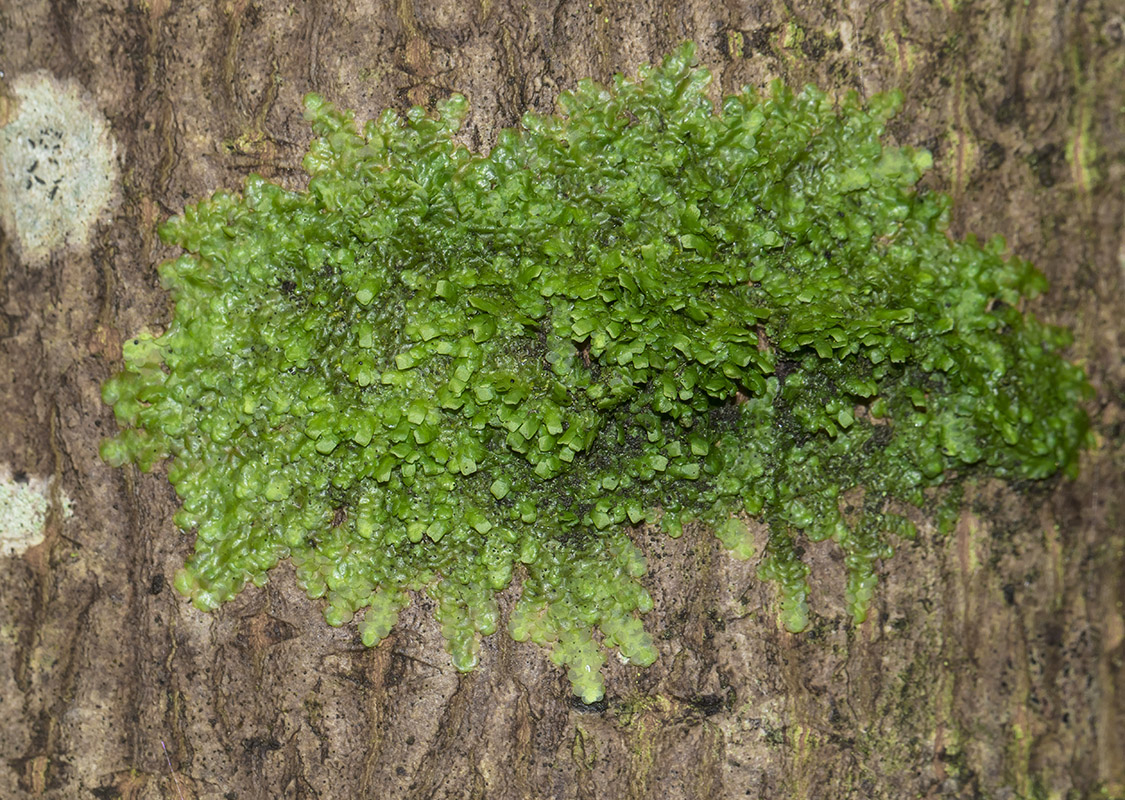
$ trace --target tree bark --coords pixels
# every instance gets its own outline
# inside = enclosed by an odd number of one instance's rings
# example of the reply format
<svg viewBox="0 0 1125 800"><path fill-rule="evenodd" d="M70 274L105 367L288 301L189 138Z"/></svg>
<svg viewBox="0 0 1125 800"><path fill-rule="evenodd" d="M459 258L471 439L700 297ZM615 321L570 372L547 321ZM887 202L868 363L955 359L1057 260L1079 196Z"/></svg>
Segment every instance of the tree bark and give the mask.
<svg viewBox="0 0 1125 800"><path fill-rule="evenodd" d="M0 479L46 500L43 543L0 557L0 798L196 798L1082 798L1125 796L1125 369L1121 346L1125 301L1125 13L1116 2L904 0L889 2L586 2L418 0L326 2L0 0L0 125L16 117L14 81L39 69L83 91L116 143L116 196L84 242L69 240L37 260L8 223L0 240L0 453ZM1098 396L1089 406L1098 440L1076 479L1015 486L987 483L970 490L957 531L946 537L927 527L885 564L870 620L854 627L843 604L843 563L829 542L808 549L814 572L811 629L793 636L777 625L775 591L698 529L677 540L639 531L656 608L645 620L661 651L651 669L610 665L605 706L576 706L565 677L538 648L499 634L486 640L474 674L454 672L428 609L417 599L387 642L366 650L352 625L330 630L285 566L213 614L198 613L168 586L193 541L171 523L177 500L162 471L112 470L98 459L98 442L115 429L112 413L99 399L100 383L120 366L121 338L167 321L170 307L153 268L174 253L154 236L158 222L218 188L238 189L250 171L298 189L309 132L301 117L301 96L313 90L364 118L463 92L473 105L463 141L480 150L527 111L552 112L558 91L654 60L690 37L723 94L776 77L838 93L903 88L906 106L888 129L895 142L930 148L936 159L925 185L953 194L955 234L1005 234L1013 253L1034 261L1053 284L1032 310L1076 331L1072 357L1085 365Z"/></svg>

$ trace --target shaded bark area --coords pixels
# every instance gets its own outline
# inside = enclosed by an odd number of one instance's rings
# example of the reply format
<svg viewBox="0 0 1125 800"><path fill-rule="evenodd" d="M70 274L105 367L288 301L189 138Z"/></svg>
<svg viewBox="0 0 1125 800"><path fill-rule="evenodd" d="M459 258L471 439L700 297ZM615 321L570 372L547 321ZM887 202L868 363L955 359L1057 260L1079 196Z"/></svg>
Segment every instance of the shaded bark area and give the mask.
<svg viewBox="0 0 1125 800"><path fill-rule="evenodd" d="M1125 367L1121 342L1125 307L1125 14L1115 2L723 2L361 0L306 3L0 0L0 81L38 68L79 80L104 112L119 146L121 203L83 251L61 253L39 270L21 262L10 230L0 242L0 464L55 480L75 502L67 519L56 496L44 544L0 561L0 797L93 798L735 798L1021 798L1125 796ZM815 575L810 631L794 637L777 626L775 593L698 529L676 541L639 531L656 608L645 621L659 644L660 660L648 670L612 664L605 707L576 706L564 675L535 647L497 635L486 641L476 673L455 674L425 603L417 600L388 642L365 650L353 626L330 630L283 565L264 589L251 588L213 615L197 613L168 587L193 540L171 524L176 498L163 475L108 469L97 457L98 441L115 426L98 387L119 366L121 338L169 318L154 266L172 253L155 238L155 226L190 199L239 185L250 171L296 188L309 133L301 118L301 96L314 89L362 118L463 92L473 104L463 141L482 149L526 110L550 112L558 91L659 57L689 37L724 93L777 76L836 92L904 89L906 105L889 129L894 140L932 149L936 166L925 183L955 196L955 233L1005 234L1013 252L1036 263L1053 282L1035 313L1075 329L1073 357L1084 363L1099 394L1090 409L1099 440L1076 481L973 488L955 534L941 537L929 526L885 564L871 620L856 628L843 607L843 560L828 542L808 548Z"/></svg>

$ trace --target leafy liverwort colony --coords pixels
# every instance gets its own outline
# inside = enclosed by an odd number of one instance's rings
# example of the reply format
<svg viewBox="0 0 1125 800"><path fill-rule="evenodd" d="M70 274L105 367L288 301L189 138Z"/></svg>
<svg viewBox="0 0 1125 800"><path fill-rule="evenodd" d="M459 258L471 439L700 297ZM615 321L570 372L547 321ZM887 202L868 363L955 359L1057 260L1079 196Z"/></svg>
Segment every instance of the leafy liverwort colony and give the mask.
<svg viewBox="0 0 1125 800"><path fill-rule="evenodd" d="M200 609L214 609L288 557L311 598L325 597L328 624L344 625L360 611L359 633L367 646L386 638L412 590L430 596L457 669L474 668L480 639L499 625L496 594L517 580L522 589L508 624L512 637L546 646L585 702L602 698L604 650L645 666L658 655L639 618L653 603L640 581L646 561L627 533L631 526L654 522L676 537L687 520L701 520L738 559L753 556L747 518L769 525L759 576L778 585L780 620L793 632L808 624L802 540L835 540L847 563L847 601L856 622L863 620L892 537L911 537L910 504L946 521L956 512L956 485L970 475L1032 480L1075 469L1087 434L1085 374L1059 355L1069 337L1019 310L1046 282L1028 262L1005 255L1005 242L951 239L946 195L915 189L930 154L882 144L883 125L901 102L896 93L834 103L812 87L795 94L780 84L727 97L717 113L704 91L710 79L687 44L633 81L618 75L609 89L586 80L560 98L561 116L525 116L521 128L502 131L489 155L477 155L452 142L468 104L455 95L432 118L419 108L358 125L315 94L305 100L315 139L305 160L309 189L293 192L251 175L241 196L219 192L163 225L161 237L191 253L160 265L160 277L176 303L166 333L140 335L124 347L125 368L103 386L123 431L101 450L108 463L150 468L163 458L182 504L175 523L197 533L195 553L174 583ZM847 511L844 493L863 501Z"/></svg>

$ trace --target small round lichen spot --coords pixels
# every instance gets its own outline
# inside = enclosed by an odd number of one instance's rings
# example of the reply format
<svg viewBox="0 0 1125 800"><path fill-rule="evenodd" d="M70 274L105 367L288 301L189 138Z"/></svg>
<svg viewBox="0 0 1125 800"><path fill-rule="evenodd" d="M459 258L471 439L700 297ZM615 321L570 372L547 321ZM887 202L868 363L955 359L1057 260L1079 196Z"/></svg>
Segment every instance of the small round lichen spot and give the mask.
<svg viewBox="0 0 1125 800"><path fill-rule="evenodd" d="M8 466L0 465L0 556L20 556L29 549L42 543L45 535L45 527L51 504L51 479L24 475L20 473L13 474ZM61 511L64 517L71 516L71 501L60 492Z"/></svg>
<svg viewBox="0 0 1125 800"><path fill-rule="evenodd" d="M91 97L73 80L61 81L43 70L17 76L9 85L9 94L14 97L14 111L8 120L0 120L0 226L17 241L24 260L31 265L41 266L52 253L67 248L84 248L89 239L90 229L112 200L117 177L115 146L104 117Z"/></svg>

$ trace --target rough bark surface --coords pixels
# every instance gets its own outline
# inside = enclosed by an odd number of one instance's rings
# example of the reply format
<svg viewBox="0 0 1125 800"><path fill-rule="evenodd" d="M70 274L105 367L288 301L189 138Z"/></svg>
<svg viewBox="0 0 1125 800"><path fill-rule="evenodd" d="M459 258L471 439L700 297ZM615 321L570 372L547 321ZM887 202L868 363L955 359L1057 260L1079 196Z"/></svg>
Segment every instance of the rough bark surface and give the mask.
<svg viewBox="0 0 1125 800"><path fill-rule="evenodd" d="M37 69L81 84L104 114L117 145L119 203L80 248L58 253L38 267L23 260L12 230L0 234L0 461L16 476L53 476L44 543L0 560L0 798L115 798L1094 798L1125 794L1125 366L1122 359L1125 284L1125 9L1115 1L960 0L687 2L364 0L304 2L0 0L0 125L13 113L8 81ZM699 530L674 540L639 532L657 608L645 621L659 643L660 660L648 670L612 665L605 708L576 707L564 675L535 647L497 635L486 641L476 673L455 674L427 609L415 607L381 648L364 649L353 626L330 630L285 567L214 614L197 613L168 584L193 542L170 522L176 499L163 474L109 469L96 450L115 422L99 398L99 384L120 365L120 338L169 317L154 266L173 253L155 238L155 226L187 202L256 172L296 188L309 133L301 118L301 96L312 89L363 117L463 92L473 104L464 142L482 149L527 109L548 112L559 90L657 58L690 37L724 93L777 76L838 91L903 88L907 103L889 130L896 141L929 147L937 163L926 182L955 196L955 232L999 233L1048 275L1054 288L1032 306L1043 317L1075 327L1073 357L1085 363L1099 396L1089 407L1099 439L1076 480L1022 486L980 485L969 495L957 532L944 538L928 527L885 565L871 620L853 627L843 605L843 566L830 544L814 546L813 625L800 636L778 628L774 592Z"/></svg>

